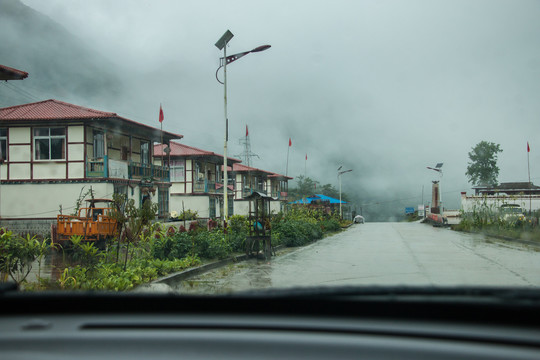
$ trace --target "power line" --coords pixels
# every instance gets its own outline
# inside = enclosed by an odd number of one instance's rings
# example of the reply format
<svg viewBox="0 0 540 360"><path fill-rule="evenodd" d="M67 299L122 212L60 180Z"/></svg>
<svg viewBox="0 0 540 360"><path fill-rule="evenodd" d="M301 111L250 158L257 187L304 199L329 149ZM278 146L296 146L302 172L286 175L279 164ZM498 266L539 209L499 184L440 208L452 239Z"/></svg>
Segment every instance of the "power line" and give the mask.
<svg viewBox="0 0 540 360"><path fill-rule="evenodd" d="M6 82L5 81L5 86L18 93L24 97L31 100L32 101L39 101L40 99L35 96L27 91L23 89L20 88L12 83Z"/></svg>

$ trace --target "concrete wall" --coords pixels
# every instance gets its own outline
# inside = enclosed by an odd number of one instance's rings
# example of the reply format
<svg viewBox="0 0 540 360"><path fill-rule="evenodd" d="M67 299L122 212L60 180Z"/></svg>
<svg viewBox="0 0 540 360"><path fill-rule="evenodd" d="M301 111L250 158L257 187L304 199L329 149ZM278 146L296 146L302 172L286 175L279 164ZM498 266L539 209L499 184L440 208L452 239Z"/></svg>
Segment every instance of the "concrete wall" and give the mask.
<svg viewBox="0 0 540 360"><path fill-rule="evenodd" d="M23 235L27 234L44 236L45 237L50 237L51 231L51 225L56 224L56 219L30 220L4 220L0 219L0 227L4 227L15 234Z"/></svg>
<svg viewBox="0 0 540 360"><path fill-rule="evenodd" d="M234 201L234 214L237 215L247 216L249 212L249 201Z"/></svg>
<svg viewBox="0 0 540 360"><path fill-rule="evenodd" d="M73 211L82 189L83 193L87 192L91 185L97 198L111 198L113 193L113 184L107 183L82 184L80 183L66 183L38 184L27 183L23 184L2 184L0 187L0 217L3 219L19 219L28 218L32 219L41 218L56 218L59 213L61 204L63 214L69 214Z"/></svg>
<svg viewBox="0 0 540 360"><path fill-rule="evenodd" d="M175 211L179 214L183 213L182 212L182 201L184 204L184 209L186 210L197 211L199 217L209 217L209 206L210 196L197 196L175 195L171 195L169 202L169 212ZM216 208L216 213L219 214L219 207Z"/></svg>
<svg viewBox="0 0 540 360"><path fill-rule="evenodd" d="M527 212L530 207L532 211L540 210L540 195L533 195L530 197L526 195L520 196L478 196L462 194L461 201L461 209L465 212L472 212L476 206L477 207L486 206L490 208L497 209L504 204L516 204L523 208Z"/></svg>
<svg viewBox="0 0 540 360"><path fill-rule="evenodd" d="M279 213L282 209L281 208L282 202L280 201L271 201L270 204L270 213L273 214Z"/></svg>

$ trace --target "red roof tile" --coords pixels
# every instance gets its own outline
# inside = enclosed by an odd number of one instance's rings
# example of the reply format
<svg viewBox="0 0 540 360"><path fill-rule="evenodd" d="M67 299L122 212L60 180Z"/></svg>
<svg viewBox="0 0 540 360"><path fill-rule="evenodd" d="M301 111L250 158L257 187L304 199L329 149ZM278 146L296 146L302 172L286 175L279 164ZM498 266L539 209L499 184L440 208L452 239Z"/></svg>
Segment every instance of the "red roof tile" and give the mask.
<svg viewBox="0 0 540 360"><path fill-rule="evenodd" d="M291 177L285 175L274 173L274 174L267 176L270 178L282 178L284 179L291 180L295 178Z"/></svg>
<svg viewBox="0 0 540 360"><path fill-rule="evenodd" d="M274 174L274 173L256 168L244 165L245 164L234 164L233 167L233 171L240 172L260 172L270 174Z"/></svg>
<svg viewBox="0 0 540 360"><path fill-rule="evenodd" d="M52 99L44 101L8 107L4 108L0 108L0 121L18 122L62 120L82 120L103 119L120 120L126 124L137 126L153 133L161 131L159 129L119 116L115 113L96 110ZM168 138L174 138L178 139L184 136L164 131L162 132Z"/></svg>
<svg viewBox="0 0 540 360"><path fill-rule="evenodd" d="M170 144L170 150L171 148L170 156L214 156L223 157L223 155L219 154L209 151L178 143L171 141ZM164 146L160 144L156 144L154 147L154 157L161 157L162 155L166 155L162 150ZM240 162L241 160L229 157L228 156L228 160L235 162Z"/></svg>
<svg viewBox="0 0 540 360"><path fill-rule="evenodd" d="M56 100L51 99L44 101L8 107L0 109L0 120L26 121L29 120L47 120L70 119L108 118L114 117L118 117L117 113L106 112L90 109Z"/></svg>
<svg viewBox="0 0 540 360"><path fill-rule="evenodd" d="M256 168L247 166L243 164L238 163L234 163L232 168L229 166L227 167L228 171L241 172L259 172L269 174L271 174L267 176L270 178L283 178L288 180L292 180L294 178L283 175ZM223 171L223 165L221 168L222 168Z"/></svg>
<svg viewBox="0 0 540 360"><path fill-rule="evenodd" d="M0 65L0 80L21 80L27 77L28 77L28 73L21 70L20 70L3 65Z"/></svg>

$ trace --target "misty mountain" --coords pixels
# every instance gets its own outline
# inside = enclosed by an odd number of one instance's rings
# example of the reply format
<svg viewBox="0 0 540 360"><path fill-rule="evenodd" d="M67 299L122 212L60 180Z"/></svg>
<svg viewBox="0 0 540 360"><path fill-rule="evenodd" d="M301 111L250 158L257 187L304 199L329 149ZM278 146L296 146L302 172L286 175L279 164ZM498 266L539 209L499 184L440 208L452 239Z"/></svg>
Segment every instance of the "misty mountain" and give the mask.
<svg viewBox="0 0 540 360"><path fill-rule="evenodd" d="M16 68L28 72L30 76L24 80L0 84L0 107L9 106L52 98L88 106L97 103L96 99L112 99L120 93L119 78L116 68L105 57L93 51L93 46L76 37L50 18L16 0L0 0L0 31L2 38L0 45L0 64Z"/></svg>

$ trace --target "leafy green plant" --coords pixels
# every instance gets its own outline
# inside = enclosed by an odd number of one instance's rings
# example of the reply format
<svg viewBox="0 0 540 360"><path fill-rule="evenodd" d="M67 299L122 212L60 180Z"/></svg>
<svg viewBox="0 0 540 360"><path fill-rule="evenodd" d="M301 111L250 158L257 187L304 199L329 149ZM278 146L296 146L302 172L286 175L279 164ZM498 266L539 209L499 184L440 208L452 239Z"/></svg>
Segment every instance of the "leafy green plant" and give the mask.
<svg viewBox="0 0 540 360"><path fill-rule="evenodd" d="M39 255L40 251L40 243L36 236L26 235L26 237L13 235L12 232L2 229L2 233L0 236L0 247L2 252L0 260L1 272L8 274L16 283L21 284L26 278L32 269L33 263Z"/></svg>
<svg viewBox="0 0 540 360"><path fill-rule="evenodd" d="M189 210L185 210L179 215L178 220L182 221L185 220L196 220L198 217L198 212L196 211L191 210L187 209Z"/></svg>

